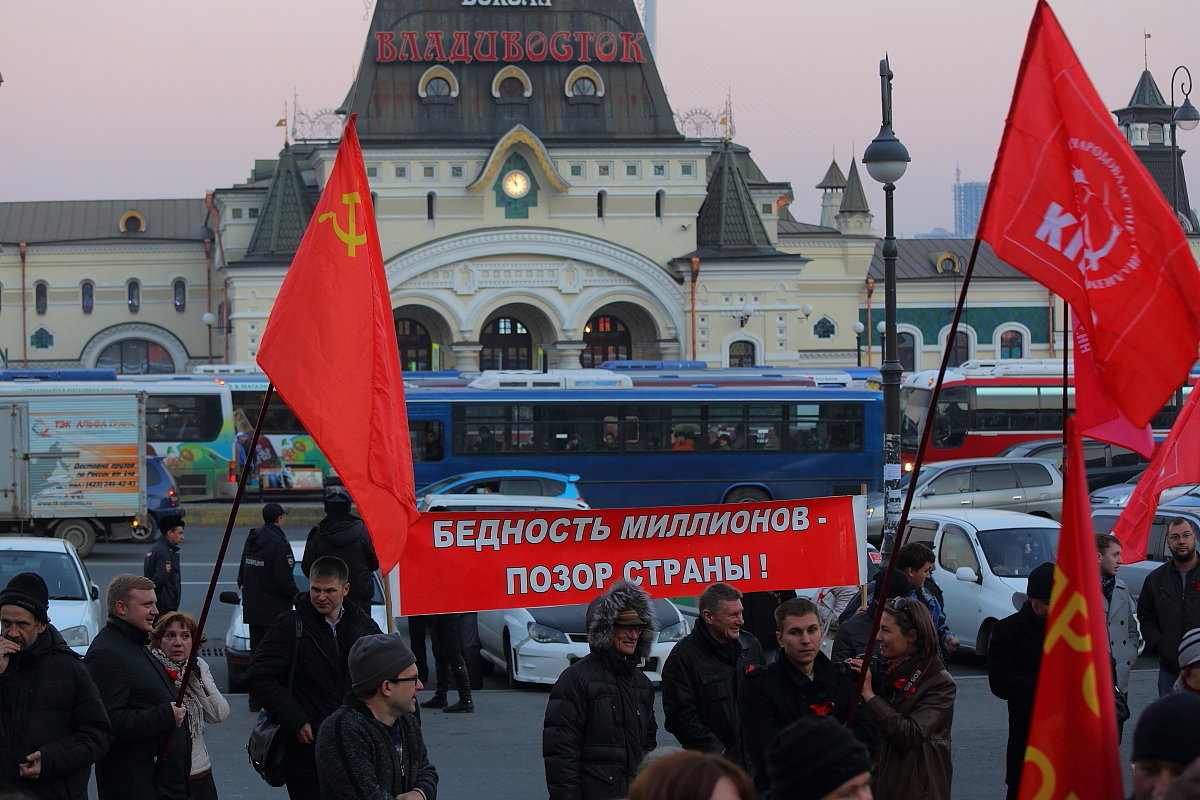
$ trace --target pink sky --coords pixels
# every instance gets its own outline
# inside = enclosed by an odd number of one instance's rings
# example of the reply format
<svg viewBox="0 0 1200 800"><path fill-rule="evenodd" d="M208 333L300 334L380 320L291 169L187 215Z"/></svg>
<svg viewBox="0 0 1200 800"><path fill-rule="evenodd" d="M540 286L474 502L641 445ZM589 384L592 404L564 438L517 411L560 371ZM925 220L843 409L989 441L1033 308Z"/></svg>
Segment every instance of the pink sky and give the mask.
<svg viewBox="0 0 1200 800"><path fill-rule="evenodd" d="M282 129L272 127L295 90L308 110L340 105L357 68L370 16L364 0L209 0L205 4L136 0L56 0L50 3L6 3L0 19L0 201L203 196L203 191L245 180L255 158L274 158L280 147ZM792 182L796 193L793 214L805 222L819 219L818 183L835 152L845 170L851 150L861 153L879 127L878 60L888 51L895 74L895 127L914 159L897 190L897 230L902 236L953 225L952 184L957 163L965 181L988 179L1033 7L1032 0L841 0L819 3L790 0L659 0L656 58L673 107L719 109L731 90L737 141L750 147L770 179ZM1057 0L1051 3L1109 109L1126 105L1143 67L1143 29L1151 32L1149 65L1168 100L1171 70L1193 53L1200 13L1196 0ZM1200 204L1200 136L1199 129L1181 134L1180 145L1197 151L1184 158L1195 204ZM882 228L882 191L863 173L878 228ZM1188 65L1200 76L1200 59Z"/></svg>

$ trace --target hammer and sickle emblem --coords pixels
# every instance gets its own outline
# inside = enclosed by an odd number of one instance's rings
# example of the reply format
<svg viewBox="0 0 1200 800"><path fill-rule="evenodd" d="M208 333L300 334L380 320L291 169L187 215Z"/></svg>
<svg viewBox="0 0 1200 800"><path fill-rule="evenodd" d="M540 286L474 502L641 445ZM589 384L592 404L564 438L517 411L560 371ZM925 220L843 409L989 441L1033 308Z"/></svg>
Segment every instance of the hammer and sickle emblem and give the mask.
<svg viewBox="0 0 1200 800"><path fill-rule="evenodd" d="M366 244L366 232L360 233L356 229L355 214L355 206L360 203L360 196L358 192L342 194L342 203L348 207L348 231L341 228L335 212L329 212L322 214L318 217L318 223L331 220L335 233L339 239L347 245L347 256L355 258L355 250L357 246L362 246Z"/></svg>

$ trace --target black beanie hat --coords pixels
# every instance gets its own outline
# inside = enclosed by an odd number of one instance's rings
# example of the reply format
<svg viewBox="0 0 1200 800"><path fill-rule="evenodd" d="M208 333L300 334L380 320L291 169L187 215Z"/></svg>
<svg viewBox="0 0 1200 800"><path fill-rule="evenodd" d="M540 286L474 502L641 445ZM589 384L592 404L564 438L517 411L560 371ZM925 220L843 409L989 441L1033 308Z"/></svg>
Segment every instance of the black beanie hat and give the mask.
<svg viewBox="0 0 1200 800"><path fill-rule="evenodd" d="M0 593L0 606L7 605L13 605L23 608L31 613L39 622L46 623L49 619L48 614L49 592L45 582L37 573L25 572L14 576Z"/></svg>
<svg viewBox="0 0 1200 800"><path fill-rule="evenodd" d="M768 796L770 800L819 800L832 792L847 781L871 770L872 761L867 749L853 734L832 717L808 714L784 728L769 745L766 752L766 762L771 788Z"/></svg>
<svg viewBox="0 0 1200 800"><path fill-rule="evenodd" d="M1155 760L1173 762L1185 767L1200 756L1200 696L1186 691L1164 695L1146 707L1138 721L1134 732L1132 761Z"/></svg>
<svg viewBox="0 0 1200 800"><path fill-rule="evenodd" d="M1027 597L1049 602L1052 596L1052 592L1055 572L1055 565L1051 562L1046 562L1032 569L1027 580Z"/></svg>

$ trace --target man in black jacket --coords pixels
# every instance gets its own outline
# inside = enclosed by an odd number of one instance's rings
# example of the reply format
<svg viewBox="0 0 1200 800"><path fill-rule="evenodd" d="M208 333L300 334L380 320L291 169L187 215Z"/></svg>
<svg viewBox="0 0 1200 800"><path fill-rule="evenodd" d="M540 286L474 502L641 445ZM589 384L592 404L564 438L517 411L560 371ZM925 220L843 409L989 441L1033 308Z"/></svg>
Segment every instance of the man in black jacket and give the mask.
<svg viewBox="0 0 1200 800"><path fill-rule="evenodd" d="M141 576L125 574L114 576L105 594L109 620L88 649L85 660L100 694L116 737L106 755L97 763L96 778L99 800L187 800L191 744L185 706L175 704L176 694L172 680L147 648L149 634L158 615L153 581Z"/></svg>
<svg viewBox="0 0 1200 800"><path fill-rule="evenodd" d="M1137 615L1146 645L1144 652L1158 656L1159 665L1158 690L1160 696L1170 693L1179 675L1178 646L1185 632L1200 625L1200 555L1197 551L1197 535L1191 524L1186 518L1175 518L1168 522L1166 537L1171 559L1146 576L1137 604Z"/></svg>
<svg viewBox="0 0 1200 800"><path fill-rule="evenodd" d="M838 668L819 650L824 632L815 605L807 598L795 598L782 603L775 612L777 641L781 649L779 658L763 669L749 672L741 688L740 703L742 734L748 762L753 766L755 787L760 793L770 788L766 755L769 745L784 728L802 717L810 715L828 716L845 724L854 693L854 683L848 672ZM871 717L866 713L857 713L852 733L873 752L877 747L877 737Z"/></svg>
<svg viewBox="0 0 1200 800"><path fill-rule="evenodd" d="M545 715L542 746L549 800L607 800L625 797L644 755L656 747L657 725L654 714L654 693L652 684L637 665L649 652L654 640L655 620L649 595L637 585L621 579L588 605L587 616L589 654L564 670L551 691Z"/></svg>
<svg viewBox="0 0 1200 800"><path fill-rule="evenodd" d="M1055 569L1053 563L1044 563L1033 569L1027 580L1027 599L1018 612L994 624L987 648L988 675L991 691L996 696L1007 701L1009 721L1006 766L1007 799L1015 800L1020 780L1033 709Z"/></svg>
<svg viewBox="0 0 1200 800"><path fill-rule="evenodd" d="M353 605L345 602L350 587L347 566L338 558L322 557L311 565L309 592L295 596L295 611L280 616L272 623L258 648L253 651L247 677L248 689L279 725L288 742L287 789L291 800L320 800L320 795L314 743L322 722L339 706L352 686L347 661L350 648L362 636L381 633L372 619ZM294 674L291 686L287 683L294 660ZM301 624L297 641L297 618Z"/></svg>
<svg viewBox="0 0 1200 800"><path fill-rule="evenodd" d="M401 800L435 800L438 778L436 770L430 762L417 717L417 693L421 688L414 655L398 634L362 636L351 649L348 661L353 695L321 725L316 744L321 790L325 800L386 797Z"/></svg>
<svg viewBox="0 0 1200 800"><path fill-rule="evenodd" d="M762 647L752 634L743 630L743 606L740 592L729 584L715 583L705 589L698 599L699 617L693 631L673 648L662 669L662 695L665 717L665 728L674 735L685 748L718 753L746 768L750 766L743 751L739 721L738 698L743 677L746 673L763 665Z"/></svg>
<svg viewBox="0 0 1200 800"><path fill-rule="evenodd" d="M19 788L45 800L84 800L91 768L112 743L113 731L91 674L54 626L49 623L47 585L36 573L22 573L13 577L0 595L0 735L0 787Z"/></svg>
<svg viewBox="0 0 1200 800"><path fill-rule="evenodd" d="M239 568L237 582L242 591L242 613L249 630L250 647L253 652L271 624L280 614L291 609L294 598L298 592L294 576L294 559L290 544L279 524L286 512L278 503L268 503L263 507L262 516L265 524L250 531L246 540Z"/></svg>
<svg viewBox="0 0 1200 800"><path fill-rule="evenodd" d="M154 582L157 605L159 615L178 610L181 602L180 545L184 539L184 522L179 514L170 514L162 517L159 521L161 536L145 555L143 575Z"/></svg>
<svg viewBox="0 0 1200 800"><path fill-rule="evenodd" d="M334 487L326 495L324 501L325 517L309 532L302 561L302 570L307 577L312 566L320 557L331 556L339 558L348 566L350 584L349 601L368 614L374 591L373 572L379 568L379 563L368 532L362 520L351 514L351 497L342 487Z"/></svg>

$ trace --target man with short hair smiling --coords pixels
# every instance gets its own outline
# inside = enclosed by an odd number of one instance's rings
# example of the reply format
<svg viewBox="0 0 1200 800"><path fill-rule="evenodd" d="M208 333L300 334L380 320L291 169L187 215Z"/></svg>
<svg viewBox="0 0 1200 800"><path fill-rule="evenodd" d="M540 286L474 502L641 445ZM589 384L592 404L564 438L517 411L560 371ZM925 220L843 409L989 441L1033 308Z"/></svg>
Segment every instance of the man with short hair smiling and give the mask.
<svg viewBox="0 0 1200 800"><path fill-rule="evenodd" d="M348 663L352 684L352 696L322 724L315 744L322 796L326 799L387 797L399 800L435 800L438 778L436 769L430 764L419 721L416 716L417 692L421 688L414 655L398 634L362 636L349 651Z"/></svg>
<svg viewBox="0 0 1200 800"><path fill-rule="evenodd" d="M753 767L755 788L760 793L770 788L766 755L770 744L782 730L802 717L810 715L828 716L845 724L854 693L854 682L846 671L836 667L820 650L824 631L815 605L808 598L796 598L785 602L776 609L775 616L780 657L762 670L751 671L742 685L740 698L741 728L748 760ZM853 734L872 750L878 741L871 715L859 712L856 716Z"/></svg>
<svg viewBox="0 0 1200 800"><path fill-rule="evenodd" d="M91 766L106 752L113 739L112 727L91 674L54 626L50 624L48 591L45 581L35 573L21 573L13 577L0 595L0 727L8 734L0 737L0 786L19 787L39 797L82 799L86 796Z"/></svg>
<svg viewBox="0 0 1200 800"><path fill-rule="evenodd" d="M324 720L340 706L352 684L347 662L351 648L361 637L382 632L375 622L354 604L345 602L351 587L346 563L339 558L325 556L315 560L309 572L309 592L296 595L294 611L280 615L269 628L258 648L253 651L246 679L249 690L289 739L286 769L288 795L293 800L319 800L321 796L314 743ZM287 678L294 659L295 663L293 683L289 689Z"/></svg>
<svg viewBox="0 0 1200 800"><path fill-rule="evenodd" d="M96 778L99 800L187 800L191 744L185 706L176 704L176 693L172 680L147 648L149 637L158 613L153 581L143 576L123 574L114 577L105 593L109 620L88 649L84 660L98 688L116 737L106 755L97 762Z"/></svg>
<svg viewBox="0 0 1200 800"><path fill-rule="evenodd" d="M685 748L718 753L743 767L750 767L742 745L738 706L738 696L744 674L763 665L762 647L753 635L743 629L744 614L740 591L725 583L715 583L706 588L698 599L699 617L692 632L673 648L662 670L662 695L666 729L673 734Z"/></svg>
<svg viewBox="0 0 1200 800"><path fill-rule="evenodd" d="M1166 543L1172 558L1146 576L1137 604L1137 615L1146 644L1145 652L1158 656L1159 666L1158 690L1160 696L1170 693L1179 675L1178 646L1185 632L1200 625L1200 556L1197 552L1196 534L1191 522L1185 518L1177 517L1169 521L1166 532Z"/></svg>

